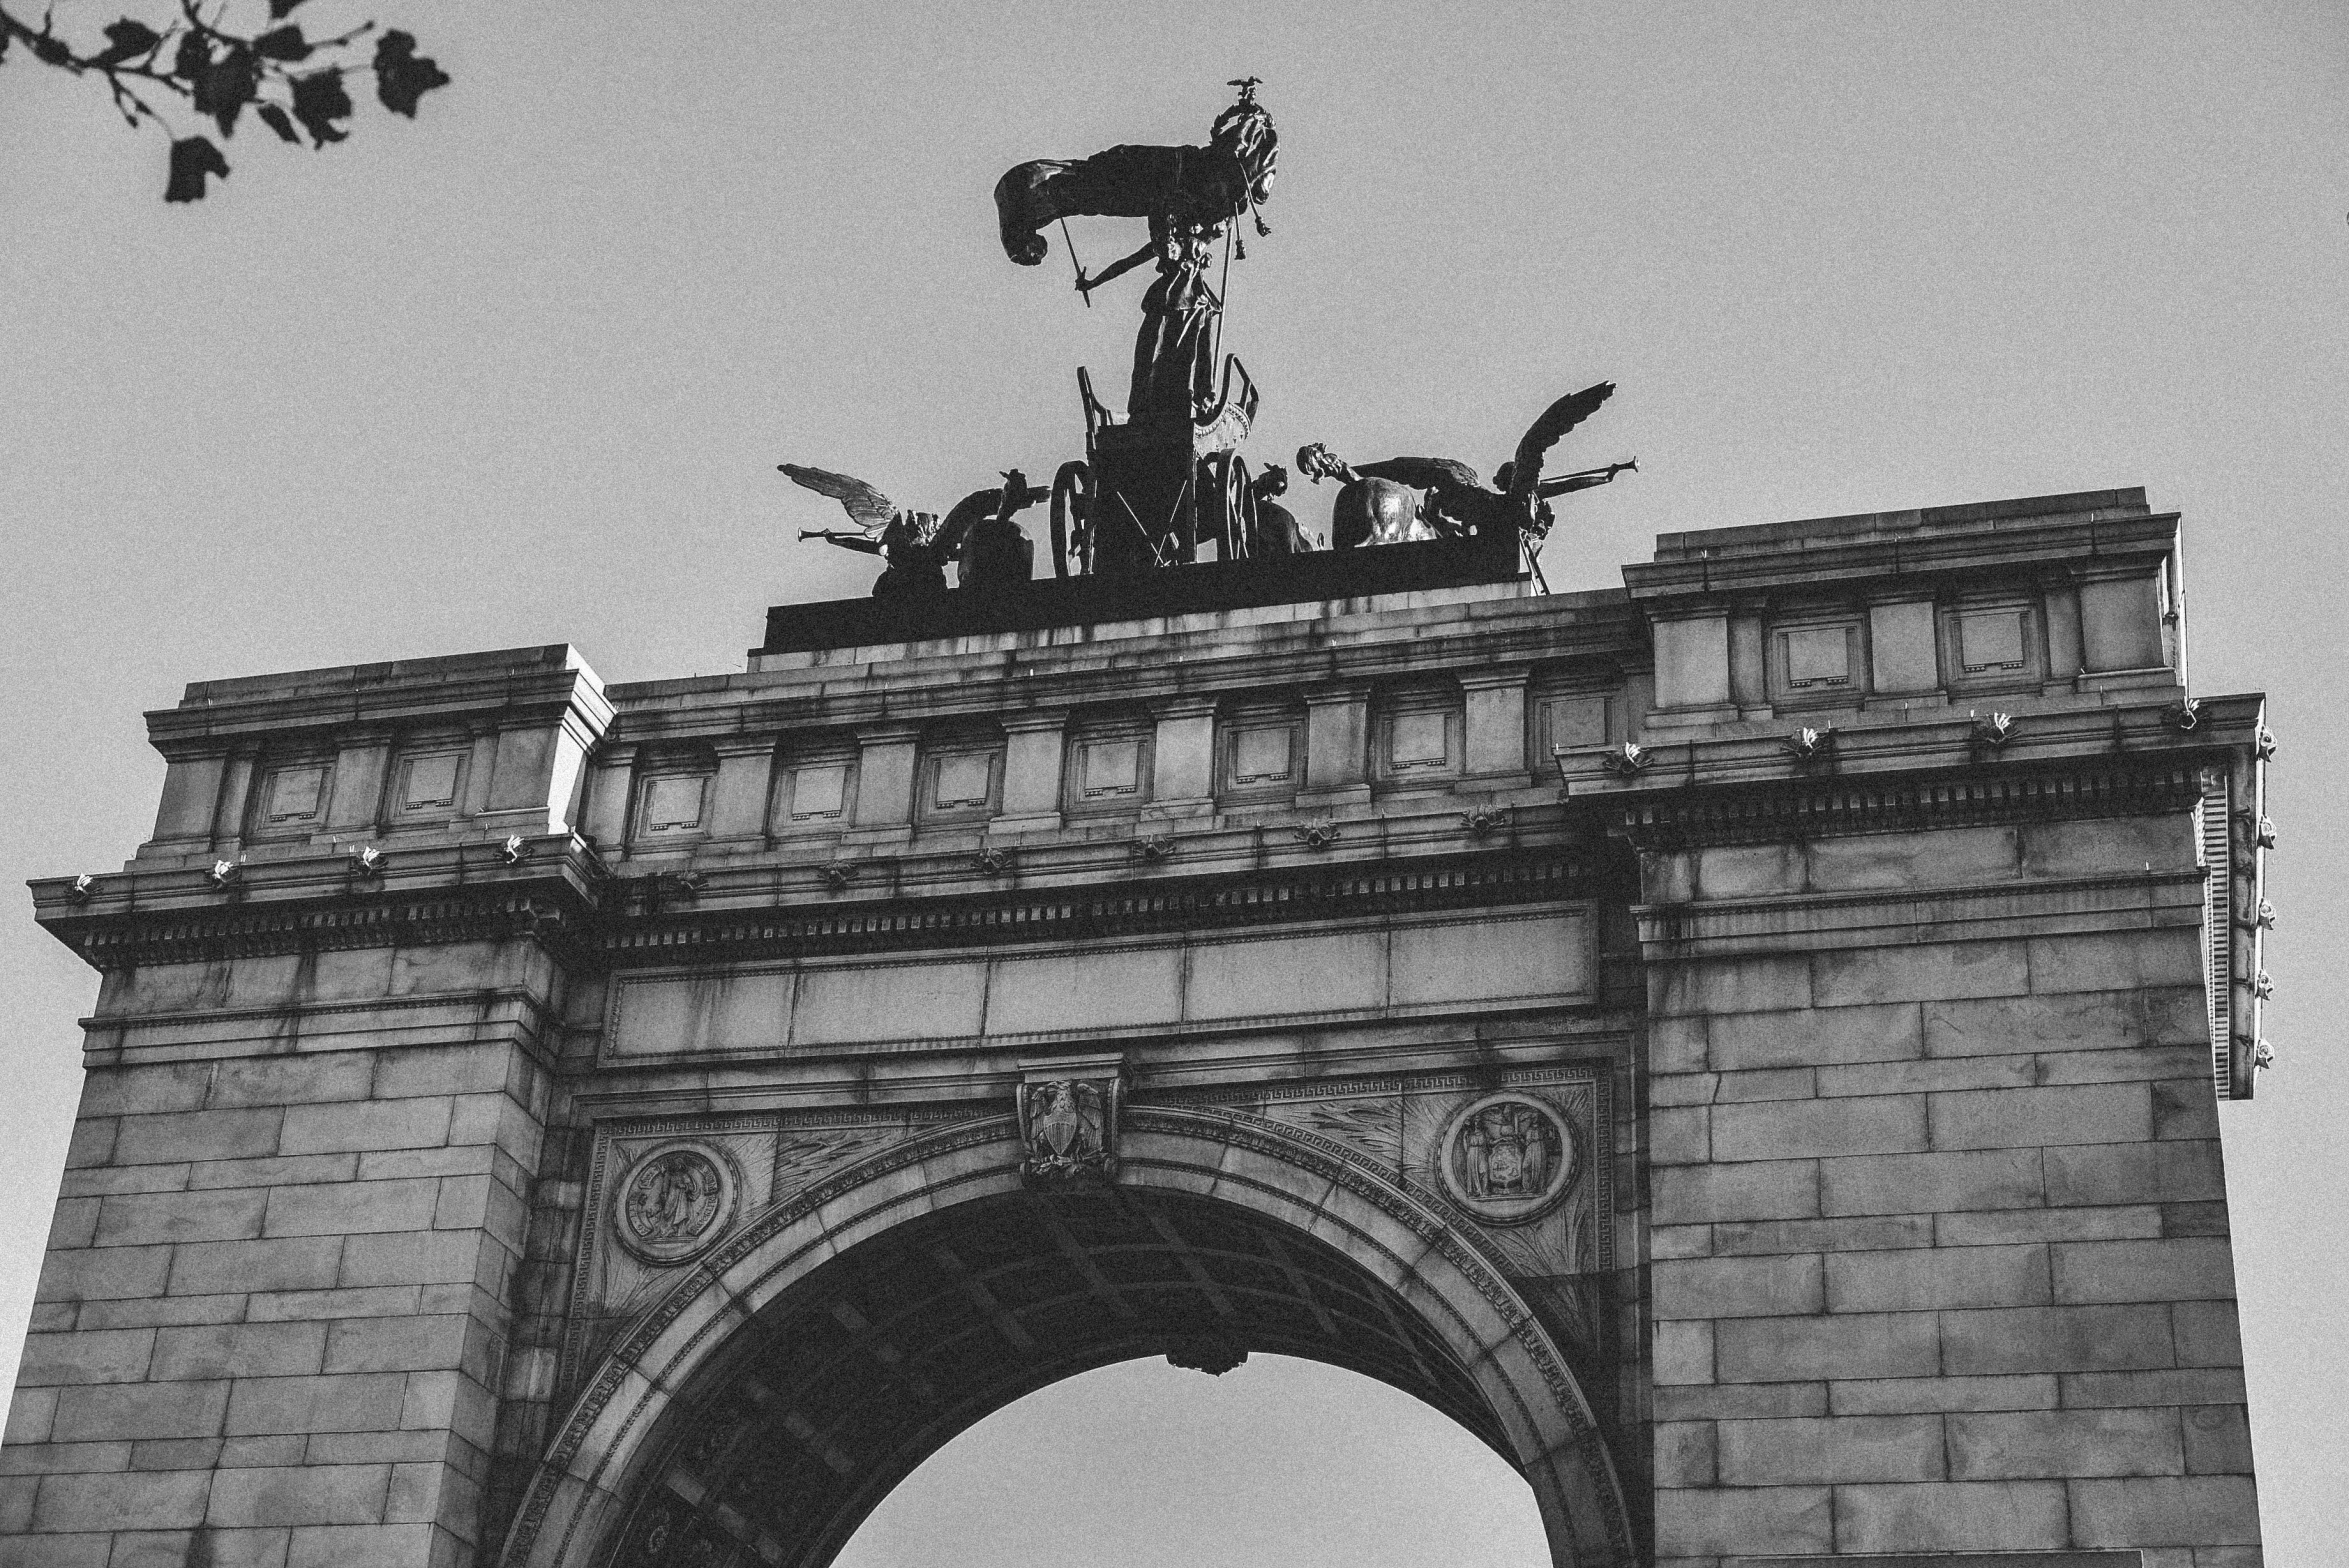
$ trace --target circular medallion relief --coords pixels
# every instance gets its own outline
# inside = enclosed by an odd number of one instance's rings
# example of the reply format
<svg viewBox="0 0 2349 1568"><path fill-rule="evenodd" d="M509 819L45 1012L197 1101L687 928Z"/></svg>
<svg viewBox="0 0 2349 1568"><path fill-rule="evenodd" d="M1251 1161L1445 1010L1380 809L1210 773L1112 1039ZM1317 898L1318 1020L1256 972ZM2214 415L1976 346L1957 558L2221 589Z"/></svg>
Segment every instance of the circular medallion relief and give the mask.
<svg viewBox="0 0 2349 1568"><path fill-rule="evenodd" d="M1451 1197L1480 1219L1502 1223L1524 1222L1550 1210L1566 1194L1579 1173L1579 1151L1568 1125L1553 1107L1522 1093L1504 1092L1481 1098L1457 1113L1446 1131L1440 1153L1439 1173Z"/></svg>
<svg viewBox="0 0 2349 1568"><path fill-rule="evenodd" d="M705 1249L723 1232L734 1208L738 1185L731 1161L719 1150L696 1143L672 1143L655 1147L639 1158L619 1187L615 1202L615 1229L623 1247L645 1261L665 1264L685 1261Z"/></svg>

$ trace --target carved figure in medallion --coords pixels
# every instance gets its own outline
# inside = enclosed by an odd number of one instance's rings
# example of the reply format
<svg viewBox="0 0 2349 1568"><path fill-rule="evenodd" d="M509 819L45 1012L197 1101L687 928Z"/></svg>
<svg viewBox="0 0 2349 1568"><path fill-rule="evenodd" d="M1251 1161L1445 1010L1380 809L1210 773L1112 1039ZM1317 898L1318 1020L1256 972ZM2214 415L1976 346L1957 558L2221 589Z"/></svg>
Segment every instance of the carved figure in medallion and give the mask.
<svg viewBox="0 0 2349 1568"><path fill-rule="evenodd" d="M617 1205L616 1230L627 1249L650 1262L678 1262L702 1250L722 1229L733 1202L735 1182L717 1154L696 1145L673 1145L658 1149L638 1161L622 1187Z"/></svg>
<svg viewBox="0 0 2349 1568"><path fill-rule="evenodd" d="M1458 1114L1444 1137L1438 1170L1453 1197L1480 1218L1507 1223L1530 1219L1554 1206L1572 1184L1579 1162L1573 1135L1555 1109L1528 1095L1508 1093L1484 1097Z"/></svg>
<svg viewBox="0 0 2349 1568"><path fill-rule="evenodd" d="M1026 1153L1022 1173L1035 1182L1063 1182L1090 1177L1108 1180L1114 1176L1114 1135L1117 1092L1115 1083L1062 1079L1022 1084L1018 1102L1020 1130Z"/></svg>

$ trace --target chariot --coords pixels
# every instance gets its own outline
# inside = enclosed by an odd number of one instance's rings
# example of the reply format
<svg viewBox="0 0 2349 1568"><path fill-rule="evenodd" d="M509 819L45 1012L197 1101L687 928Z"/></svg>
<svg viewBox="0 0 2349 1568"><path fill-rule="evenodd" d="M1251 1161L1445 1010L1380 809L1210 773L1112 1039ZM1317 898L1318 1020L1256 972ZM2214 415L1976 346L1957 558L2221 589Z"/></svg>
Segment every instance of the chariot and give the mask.
<svg viewBox="0 0 2349 1568"><path fill-rule="evenodd" d="M1251 552L1256 506L1247 466L1238 449L1252 426L1259 391L1237 356L1226 356L1219 399L1212 409L1187 418L1119 421L1095 394L1089 372L1079 367L1078 384L1086 431L1086 456L1061 465L1051 488L1052 559L1056 576L1122 575L1199 560L1209 546L1218 561L1245 559Z"/></svg>

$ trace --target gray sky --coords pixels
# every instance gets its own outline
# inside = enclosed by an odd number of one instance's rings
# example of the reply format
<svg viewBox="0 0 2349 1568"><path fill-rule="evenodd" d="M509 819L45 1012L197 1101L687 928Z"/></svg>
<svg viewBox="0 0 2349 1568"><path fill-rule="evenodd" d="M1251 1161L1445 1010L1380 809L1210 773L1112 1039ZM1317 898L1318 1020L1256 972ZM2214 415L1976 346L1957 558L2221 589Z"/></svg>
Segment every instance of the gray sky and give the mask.
<svg viewBox="0 0 2349 1568"><path fill-rule="evenodd" d="M319 26L364 14L413 29L457 79L409 125L367 105L348 144L312 155L250 127L226 148L236 172L205 204L165 208L161 139L122 131L94 87L0 64L0 515L9 530L0 881L116 866L148 831L161 774L138 719L193 679L568 639L610 680L738 669L769 602L863 592L870 565L790 535L834 520L772 470L784 458L847 470L932 510L1015 462L1039 476L1080 449L1072 366L1122 382L1140 277L1080 306L1062 256L1019 270L997 248L988 191L1013 161L1202 136L1234 75L1259 74L1283 135L1273 228L1232 276L1227 338L1264 387L1259 460L1320 438L1346 454L1443 453L1490 470L1549 397L1605 376L1621 390L1561 455L1580 464L1637 453L1644 472L1572 502L1547 558L1558 586L1610 586L1659 531L2134 484L2187 517L2195 689L2271 693L2276 1071L2224 1119L2266 1526L2279 1564L2329 1556L2349 1438L2340 1429L2344 1059L2325 1030L2324 952L2343 946L2349 858L2331 791L2349 757L2322 693L2341 690L2349 12L2310 4L1199 6L428 6L316 0ZM1037 1565L1036 1510L1066 1522L1067 1561L1169 1561L1424 1562L1484 1528L1494 1561L1539 1556L1531 1498L1440 1418L1355 1378L1260 1361L1222 1380L1128 1367L1062 1386L965 1437L893 1497L854 1550L864 1568L919 1560L940 1522L984 1517L997 1560ZM31 927L21 900L0 929L8 1093L0 1110L0 1373L11 1372L69 1122L94 975ZM1093 267L1132 247L1135 224L1084 220L1076 243ZM121 9L63 0L60 21L91 32ZM1170 1469L1146 1510L1131 1487Z"/></svg>

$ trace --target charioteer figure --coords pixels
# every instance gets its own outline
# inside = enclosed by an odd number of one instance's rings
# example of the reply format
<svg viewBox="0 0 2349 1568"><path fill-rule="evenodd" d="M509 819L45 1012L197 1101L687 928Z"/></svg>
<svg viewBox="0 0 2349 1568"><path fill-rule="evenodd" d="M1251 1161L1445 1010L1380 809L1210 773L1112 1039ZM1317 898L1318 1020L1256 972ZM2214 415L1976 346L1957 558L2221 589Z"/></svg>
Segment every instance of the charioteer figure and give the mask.
<svg viewBox="0 0 2349 1568"><path fill-rule="evenodd" d="M1144 296L1127 413L1130 422L1195 417L1215 402L1215 328L1223 300L1207 280L1218 248L1242 213L1253 213L1268 197L1275 173L1278 137L1270 115L1255 99L1256 78L1239 80L1240 98L1216 119L1207 146L1124 145L1078 161L1037 160L1017 165L1000 178L995 192L1004 249L1020 265L1038 265L1048 253L1047 226L1077 215L1142 217L1149 221L1149 238L1139 249L1090 275L1078 264L1076 288L1085 295L1148 261L1158 274ZM1259 234L1270 233L1259 215L1255 220Z"/></svg>

